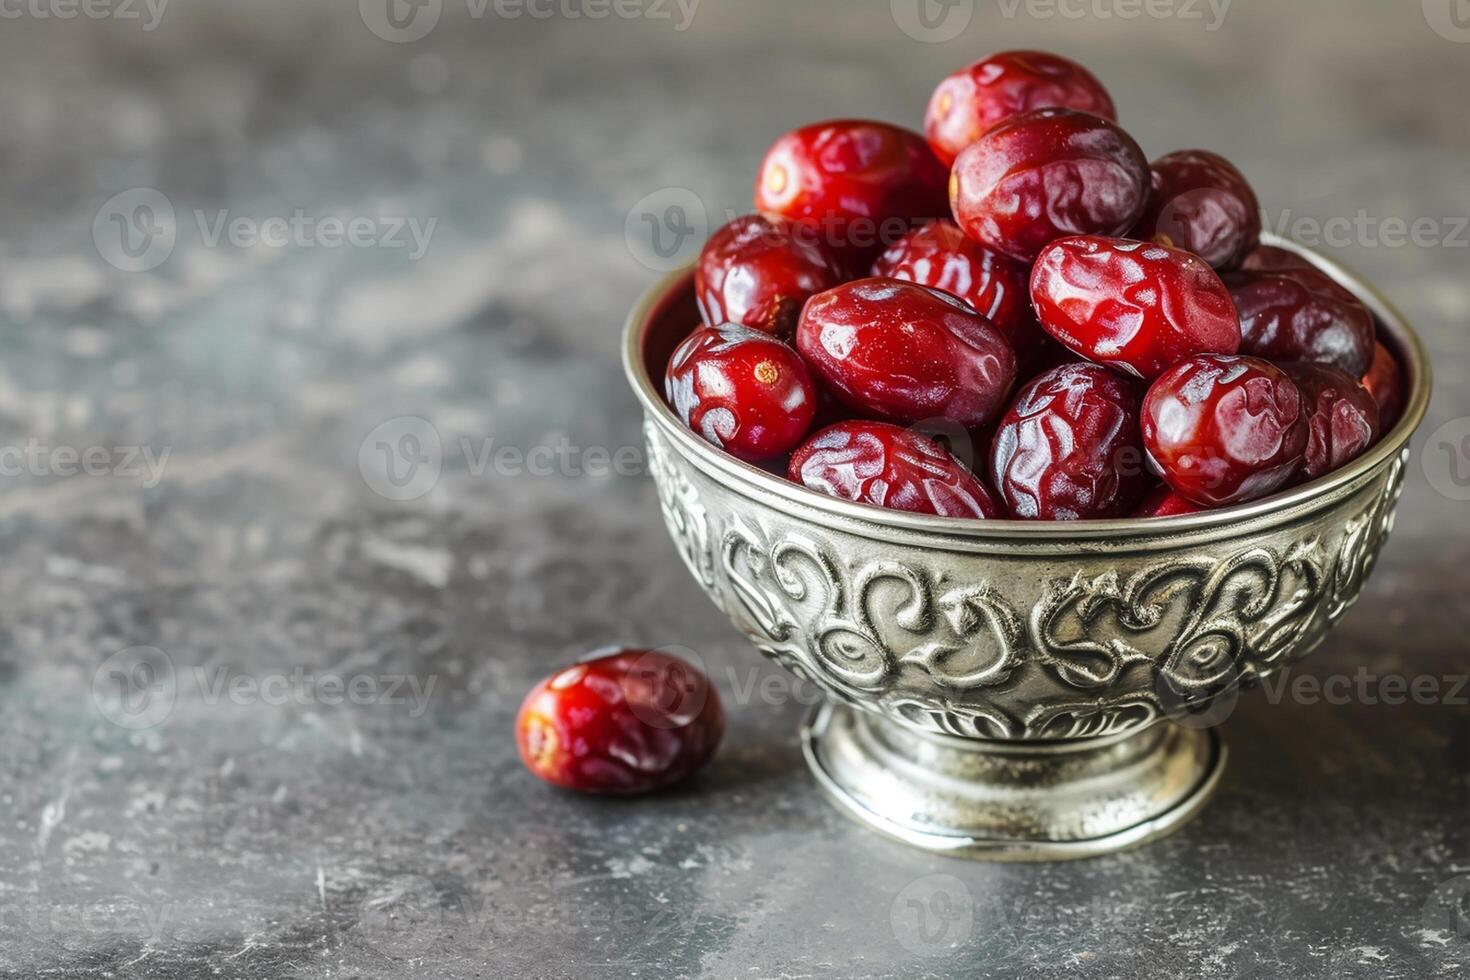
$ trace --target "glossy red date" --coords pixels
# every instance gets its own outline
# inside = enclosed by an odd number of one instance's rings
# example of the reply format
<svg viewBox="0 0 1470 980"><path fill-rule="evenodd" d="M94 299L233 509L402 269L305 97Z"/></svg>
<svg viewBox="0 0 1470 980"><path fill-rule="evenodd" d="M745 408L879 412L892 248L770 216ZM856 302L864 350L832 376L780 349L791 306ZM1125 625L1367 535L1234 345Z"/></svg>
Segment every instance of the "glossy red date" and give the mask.
<svg viewBox="0 0 1470 980"><path fill-rule="evenodd" d="M561 670L536 685L525 697L516 720L516 738L522 761L539 778L564 788L599 794L630 795L656 790L688 777L713 755L723 735L724 717L718 695L703 672L681 659L659 651L620 649Z"/></svg>
<svg viewBox="0 0 1470 980"><path fill-rule="evenodd" d="M986 317L1007 337L1021 362L1027 361L1040 350L1044 336L1032 312L1029 300L1029 275L1023 265L966 237L952 221L942 220L923 225L890 247L873 265L873 276L898 279L941 290L957 297Z"/></svg>
<svg viewBox="0 0 1470 980"><path fill-rule="evenodd" d="M814 434L790 459L788 479L809 489L846 500L897 510L948 517L995 518L1004 514L982 482L935 441L918 432L882 422L852 421L835 424Z"/></svg>
<svg viewBox="0 0 1470 980"><path fill-rule="evenodd" d="M666 369L665 393L678 417L703 438L738 458L752 462L783 455L798 445L810 428L818 406L818 390L807 366L792 347L761 331L733 324L716 327L699 327L675 349Z"/></svg>
<svg viewBox="0 0 1470 980"><path fill-rule="evenodd" d="M1071 108L1116 122L1116 112L1112 99L1101 83L1083 67L1058 55L1036 51L1010 51L997 53L949 75L935 88L925 115L925 134L938 159L950 166L959 154L994 125L1014 115L1043 108Z"/></svg>
<svg viewBox="0 0 1470 980"><path fill-rule="evenodd" d="M1024 262L1030 263L1051 241L1069 235L1120 235L1132 228L1145 210L1149 185L1148 164L1137 144L1113 123L1097 116L1066 109L1043 109L1016 115L997 124L958 155L950 178L950 202L957 223L969 237Z"/></svg>
<svg viewBox="0 0 1470 980"><path fill-rule="evenodd" d="M1371 365L1375 340L1375 327L1372 314L1361 301L1322 272L1303 266L1234 274L1227 279L1241 319L1242 353L1278 362L1307 362L1332 364L1355 378L1363 376Z"/></svg>
<svg viewBox="0 0 1470 980"><path fill-rule="evenodd" d="M784 219L747 214L723 226L706 242L696 266L696 297L703 321L710 326L736 323L788 338L792 335L802 305L810 296L839 284L845 277L835 255L810 232Z"/></svg>
<svg viewBox="0 0 1470 980"><path fill-rule="evenodd" d="M1139 432L1139 408L1141 393L1134 382L1096 364L1073 363L1047 371L1024 386L1002 419L994 438L991 456L992 477L997 493L1014 518L1047 520L1079 520L1125 516L1152 482L1147 472Z"/></svg>
<svg viewBox="0 0 1470 980"><path fill-rule="evenodd" d="M1265 361L1242 356L1200 355L1181 362L1156 380L1145 397L1142 409L1142 436L1150 464L1176 492L1197 503L1212 507L1240 503L1268 496L1294 479L1307 444L1307 408L1296 385L1283 370Z"/></svg>
<svg viewBox="0 0 1470 980"><path fill-rule="evenodd" d="M1080 236L1053 241L1042 253L1032 271L1031 294L1036 312L1045 331L1081 357L1151 380L1186 357L1204 353L1235 354L1241 343L1240 324L1229 291L1216 273L1200 258L1182 250L1122 239Z"/></svg>
<svg viewBox="0 0 1470 980"><path fill-rule="evenodd" d="M997 415L1016 378L1016 359L1011 347L990 321L960 300L937 290L893 279L871 278L848 283L813 297L804 308L797 327L796 347L816 374L839 399L858 413L903 423L945 418L967 428L978 428Z"/></svg>
<svg viewBox="0 0 1470 980"><path fill-rule="evenodd" d="M1361 455L1376 441L1379 434L1379 408L1373 397L1357 380L1334 367L1315 364L1291 364L1284 368L1300 390L1306 408L1308 436L1301 469L1301 479L1309 481L1330 473Z"/></svg>
<svg viewBox="0 0 1470 980"><path fill-rule="evenodd" d="M916 222L944 217L948 212L946 197L947 171L919 134L885 123L862 120L836 120L802 127L781 137L766 153L755 188L755 207L761 212L801 222L853 264L848 267L861 274L880 250L906 233Z"/></svg>
<svg viewBox="0 0 1470 980"><path fill-rule="evenodd" d="M1165 156L1151 163L1151 186L1147 210L1130 237L1192 252L1218 270L1235 269L1258 244L1262 226L1259 201L1250 185L1238 169L1220 155L1204 150L1182 150Z"/></svg>

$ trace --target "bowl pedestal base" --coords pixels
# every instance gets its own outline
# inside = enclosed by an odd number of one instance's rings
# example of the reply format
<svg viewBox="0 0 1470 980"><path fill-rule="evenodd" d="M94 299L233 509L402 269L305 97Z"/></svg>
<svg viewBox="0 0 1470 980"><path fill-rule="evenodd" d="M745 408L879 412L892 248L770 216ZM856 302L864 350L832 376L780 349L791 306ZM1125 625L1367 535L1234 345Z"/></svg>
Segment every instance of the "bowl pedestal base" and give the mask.
<svg viewBox="0 0 1470 980"><path fill-rule="evenodd" d="M873 829L916 847L975 859L1016 861L1079 858L1115 852L1171 833L1198 812L1215 788L1227 754L1216 732L1160 723L1137 733L1077 741L1030 743L982 741L925 733L879 715L830 701L815 706L802 728L803 753L825 792L848 814Z"/></svg>

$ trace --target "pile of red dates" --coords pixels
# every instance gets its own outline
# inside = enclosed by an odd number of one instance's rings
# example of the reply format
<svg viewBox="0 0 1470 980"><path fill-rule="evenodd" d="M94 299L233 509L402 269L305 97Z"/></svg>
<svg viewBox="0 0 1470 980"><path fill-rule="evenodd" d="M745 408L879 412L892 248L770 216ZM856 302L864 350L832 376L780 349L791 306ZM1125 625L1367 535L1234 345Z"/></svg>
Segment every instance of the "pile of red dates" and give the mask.
<svg viewBox="0 0 1470 980"><path fill-rule="evenodd" d="M702 323L673 351L664 380L669 405L692 430L734 457L780 471L806 488L851 501L948 517L1054 520L1176 516L1258 499L1328 473L1362 454L1396 421L1405 401L1402 373L1392 354L1376 340L1374 315L1353 294L1292 252L1260 245L1260 207L1247 179L1225 158L1205 150L1174 151L1151 162L1116 121L1115 105L1096 77L1059 55L1017 50L993 55L942 80L927 107L924 135L882 122L838 119L793 130L769 148L756 182L753 213L728 223L709 239L697 263L695 286Z"/></svg>

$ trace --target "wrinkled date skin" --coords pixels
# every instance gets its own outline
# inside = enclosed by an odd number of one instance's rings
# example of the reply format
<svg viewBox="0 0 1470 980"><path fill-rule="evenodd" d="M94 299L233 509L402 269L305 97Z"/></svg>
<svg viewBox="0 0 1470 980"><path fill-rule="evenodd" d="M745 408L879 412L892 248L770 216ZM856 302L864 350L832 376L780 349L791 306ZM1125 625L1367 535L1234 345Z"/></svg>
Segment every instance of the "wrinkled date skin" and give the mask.
<svg viewBox="0 0 1470 980"><path fill-rule="evenodd" d="M1372 396L1380 409L1380 430L1387 433L1401 417L1406 401L1404 381L1395 356L1380 342L1375 342L1375 349L1370 367L1361 380L1362 385Z"/></svg>
<svg viewBox="0 0 1470 980"><path fill-rule="evenodd" d="M1141 393L1136 383L1098 365L1074 363L1045 372L1024 386L1001 421L994 438L991 459L994 487L1013 518L1049 520L1077 520L1125 516L1153 481L1146 470L1139 432L1139 408Z"/></svg>
<svg viewBox="0 0 1470 980"><path fill-rule="evenodd" d="M1160 485L1148 493L1142 502L1131 516L1139 518L1161 518L1181 516L1202 512L1205 508L1182 496L1166 485Z"/></svg>
<svg viewBox="0 0 1470 980"><path fill-rule="evenodd" d="M881 422L845 421L817 432L792 456L787 478L811 490L850 501L916 513L965 518L997 518L1004 515L986 487L974 475L933 440L917 432Z"/></svg>
<svg viewBox="0 0 1470 980"><path fill-rule="evenodd" d="M1079 356L1149 380L1185 358L1200 353L1234 354L1242 343L1239 319L1227 287L1202 259L1182 250L1122 239L1080 236L1056 240L1043 251L1032 271L1031 293L1036 313L1047 332Z"/></svg>
<svg viewBox="0 0 1470 980"><path fill-rule="evenodd" d="M1294 382L1283 370L1263 360L1240 356L1200 355L1182 362L1156 380L1145 397L1142 410L1142 436L1150 464L1174 490L1194 502L1209 507L1226 506L1265 497L1287 484L1297 474L1307 442L1306 406Z"/></svg>
<svg viewBox="0 0 1470 980"><path fill-rule="evenodd" d="M752 462L783 455L798 445L810 428L818 406L818 390L806 364L792 347L758 330L729 323L720 327L699 327L675 349L666 369L665 392L675 412L688 426L712 444L741 459Z"/></svg>
<svg viewBox="0 0 1470 980"><path fill-rule="evenodd" d="M893 278L941 290L957 297L986 317L1007 337L1021 362L1026 362L1040 352L1043 336L1030 307L1028 271L1023 265L964 236L954 223L943 219L918 228L889 248L875 263L871 274L876 277Z"/></svg>
<svg viewBox="0 0 1470 980"><path fill-rule="evenodd" d="M956 158L950 182L950 198L955 220L968 237L1029 264L1052 240L1069 235L1120 235L1132 228L1143 213L1149 187L1149 171L1145 157L1133 139L1112 123L1095 115L1063 109L1043 109L1011 117L990 129Z"/></svg>
<svg viewBox="0 0 1470 980"><path fill-rule="evenodd" d="M557 786L590 793L630 795L653 791L688 777L713 755L723 735L724 714L716 691L701 671L678 658L654 650L620 649L564 669L537 684L524 699L516 720L516 740L523 762L538 777Z"/></svg>
<svg viewBox="0 0 1470 980"><path fill-rule="evenodd" d="M997 415L1016 378L1016 358L1008 342L989 320L955 297L931 288L893 279L871 278L848 283L813 297L804 308L797 327L796 347L815 373L840 400L858 413L904 423L946 418L966 428L979 428Z"/></svg>
<svg viewBox="0 0 1470 980"><path fill-rule="evenodd" d="M1378 406L1372 395L1355 379L1335 367L1313 364L1294 364L1283 367L1302 394L1307 413L1308 437L1301 469L1301 480L1310 481L1334 471L1362 454L1377 440L1380 431Z"/></svg>
<svg viewBox="0 0 1470 980"><path fill-rule="evenodd" d="M1234 274L1227 280L1241 319L1242 353L1279 362L1307 362L1332 364L1357 379L1370 368L1375 342L1375 327L1372 314L1361 301L1324 274L1312 268L1300 267Z"/></svg>
<svg viewBox="0 0 1470 980"><path fill-rule="evenodd" d="M1258 244L1262 227L1259 203L1255 193L1239 170L1223 157L1205 150L1182 150L1165 156L1151 163L1151 186L1147 210L1130 237L1195 253L1217 270L1235 269Z"/></svg>
<svg viewBox="0 0 1470 980"><path fill-rule="evenodd" d="M756 210L801 222L841 255L855 274L861 275L879 252L920 222L945 216L948 212L946 196L947 171L919 134L885 123L860 120L837 120L802 127L783 136L769 149L760 168L754 198Z"/></svg>
<svg viewBox="0 0 1470 980"><path fill-rule="evenodd" d="M710 326L736 323L788 338L792 335L802 305L810 296L839 284L845 277L836 257L812 234L790 222L758 215L745 215L723 226L706 242L696 266L696 297L703 321Z"/></svg>
<svg viewBox="0 0 1470 980"><path fill-rule="evenodd" d="M936 88L926 109L925 134L937 157L947 166L967 147L992 126L1012 116L1042 108L1069 108L1116 121L1114 102L1099 80L1081 66L1057 55L1035 51L1010 51L997 53L949 75Z"/></svg>

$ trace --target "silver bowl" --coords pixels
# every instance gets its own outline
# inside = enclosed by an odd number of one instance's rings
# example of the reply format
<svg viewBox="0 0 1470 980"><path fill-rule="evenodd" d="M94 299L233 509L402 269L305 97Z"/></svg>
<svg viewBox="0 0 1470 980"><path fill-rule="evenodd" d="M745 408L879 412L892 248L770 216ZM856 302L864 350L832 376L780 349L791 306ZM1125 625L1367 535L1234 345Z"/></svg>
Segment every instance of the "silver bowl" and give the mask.
<svg viewBox="0 0 1470 980"><path fill-rule="evenodd" d="M1417 336L1390 304L1346 270L1298 246L1271 240L1302 255L1368 303L1407 374L1408 402L1402 418L1368 454L1320 480L1248 505L1171 519L1050 523L946 519L874 508L819 495L720 452L681 424L661 397L662 365L697 319L689 270L675 273L649 291L632 312L625 331L624 370L643 407L650 464L669 531L687 566L712 599L763 654L821 688L827 696L802 727L805 756L823 789L850 815L895 838L928 849L986 859L1047 860L1109 853L1171 832L1201 808L1218 781L1227 755L1213 723L1221 699L1308 655L1355 600L1392 528L1412 435L1425 413L1430 391L1429 362Z"/></svg>

